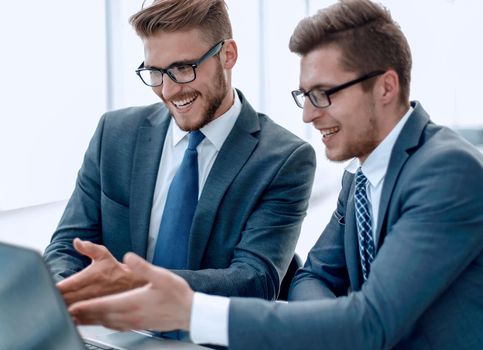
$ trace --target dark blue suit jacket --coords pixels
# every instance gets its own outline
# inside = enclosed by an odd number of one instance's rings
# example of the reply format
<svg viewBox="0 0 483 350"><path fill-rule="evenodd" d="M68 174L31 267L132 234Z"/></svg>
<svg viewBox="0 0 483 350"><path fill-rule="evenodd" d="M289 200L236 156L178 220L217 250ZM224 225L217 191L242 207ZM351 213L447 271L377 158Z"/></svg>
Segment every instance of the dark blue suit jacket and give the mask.
<svg viewBox="0 0 483 350"><path fill-rule="evenodd" d="M353 198L354 176L348 172L344 174L337 207L329 223L311 252L305 265L299 272L292 284L290 298L296 300L284 306L235 298L231 303L229 333L230 349L360 349L364 350L387 349L433 349L437 350L470 349L483 350L483 155L450 129L433 124L419 103L415 103L413 112L399 135L392 152L382 191L377 229L378 249L368 280L363 284L358 248Z"/></svg>
<svg viewBox="0 0 483 350"><path fill-rule="evenodd" d="M312 147L273 122L265 115L256 113L239 91L242 110L231 132L222 146L203 188L195 214L189 241L188 270L174 271L184 277L195 290L220 295L256 296L268 299L276 298L281 280L293 255L310 194L315 167L315 155ZM105 245L119 261L126 252L132 251L145 258L146 253L149 224L155 183L165 137L171 117L164 105L160 103L145 107L136 107L107 113L103 116L87 150L74 192L51 242L44 255L56 279L61 279L83 269L90 262L73 251L72 240L76 237Z"/></svg>

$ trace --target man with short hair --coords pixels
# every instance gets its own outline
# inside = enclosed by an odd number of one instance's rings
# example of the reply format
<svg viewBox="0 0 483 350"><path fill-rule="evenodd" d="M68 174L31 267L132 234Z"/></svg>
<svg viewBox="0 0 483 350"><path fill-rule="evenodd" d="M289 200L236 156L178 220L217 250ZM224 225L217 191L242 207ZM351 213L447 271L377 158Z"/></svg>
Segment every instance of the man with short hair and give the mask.
<svg viewBox="0 0 483 350"><path fill-rule="evenodd" d="M292 283L290 297L293 302L282 304L253 299L215 297L193 292L183 280L165 270L153 266L132 254L125 256L125 263L151 283L133 291L76 304L69 309L78 323L99 323L116 328L190 329L193 341L228 345L232 349L475 349L483 349L483 179L483 155L450 129L434 124L419 102L408 102L411 56L406 39L386 9L368 0L342 0L337 3L300 22L290 41L290 49L301 55L300 88L292 93L297 105L304 109L304 121L319 129L329 159L339 161L353 158L342 178L342 187L335 210L327 226Z"/></svg>
<svg viewBox="0 0 483 350"><path fill-rule="evenodd" d="M145 60L136 71L143 83L150 87L164 102L144 107L135 107L107 113L103 116L86 153L74 192L50 244L45 251L45 258L50 268L67 303L130 289L146 283L119 261L126 252L133 251L157 265L170 269L185 279L194 290L220 295L258 297L270 300L277 298L281 280L292 258L308 203L315 169L315 157L312 147L252 108L241 92L231 86L231 72L237 60L237 45L233 39L229 17L224 0L157 0L131 17L131 23L144 43Z"/></svg>

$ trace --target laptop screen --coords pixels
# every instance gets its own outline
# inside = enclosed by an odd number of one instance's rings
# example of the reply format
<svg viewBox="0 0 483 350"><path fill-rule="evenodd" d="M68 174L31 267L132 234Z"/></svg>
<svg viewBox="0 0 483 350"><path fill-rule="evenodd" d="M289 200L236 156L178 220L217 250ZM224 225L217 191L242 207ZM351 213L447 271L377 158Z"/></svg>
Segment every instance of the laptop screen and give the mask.
<svg viewBox="0 0 483 350"><path fill-rule="evenodd" d="M0 350L63 350L67 349L74 350L85 348L69 315L65 309L64 302L52 281L50 275L39 254L31 250L0 243Z"/></svg>

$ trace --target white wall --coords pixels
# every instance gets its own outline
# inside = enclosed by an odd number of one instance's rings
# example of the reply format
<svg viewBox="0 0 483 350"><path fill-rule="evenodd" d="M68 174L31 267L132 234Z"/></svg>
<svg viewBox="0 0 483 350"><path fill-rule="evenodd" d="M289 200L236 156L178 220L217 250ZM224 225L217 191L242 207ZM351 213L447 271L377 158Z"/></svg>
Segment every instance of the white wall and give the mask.
<svg viewBox="0 0 483 350"><path fill-rule="evenodd" d="M0 173L0 211L24 207L63 199L71 192L75 177L88 141L101 114L106 108L106 75L104 21L104 3L97 0L87 0L75 2L60 0L37 1L33 0L0 2L0 12L2 16L0 23L0 40L2 47L0 62L2 69L0 89L0 162L2 169Z"/></svg>

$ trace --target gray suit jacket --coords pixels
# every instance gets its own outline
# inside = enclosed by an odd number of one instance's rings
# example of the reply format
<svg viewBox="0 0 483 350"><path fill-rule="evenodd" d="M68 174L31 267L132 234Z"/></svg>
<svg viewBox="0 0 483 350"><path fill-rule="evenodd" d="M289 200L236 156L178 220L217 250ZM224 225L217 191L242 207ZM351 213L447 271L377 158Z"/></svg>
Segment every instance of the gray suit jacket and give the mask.
<svg viewBox="0 0 483 350"><path fill-rule="evenodd" d="M337 207L328 225L312 250L304 267L299 271L292 284L290 298L296 300L284 306L235 298L231 304L229 331L230 348L235 349L424 349L483 349L483 155L449 129L433 124L419 103L415 103L413 112L395 144L385 178L379 210L378 237L378 249L368 280L363 284L359 257L353 200L354 176L348 172L344 174Z"/></svg>
<svg viewBox="0 0 483 350"><path fill-rule="evenodd" d="M194 290L220 295L253 296L269 299L276 298L281 280L293 255L310 194L315 167L315 155L312 147L273 122L265 115L256 113L239 91L242 110L231 132L222 146L203 188L195 214L189 240L188 269L175 271L187 280ZM105 245L119 261L126 252L132 251L145 258L149 225L155 183L165 137L171 116L163 104L159 103L145 107L136 107L107 113L103 116L87 150L83 164L79 172L75 189L53 238L44 255L54 276L58 280L79 271L89 264L89 260L78 255L72 247L72 240L76 237Z"/></svg>

